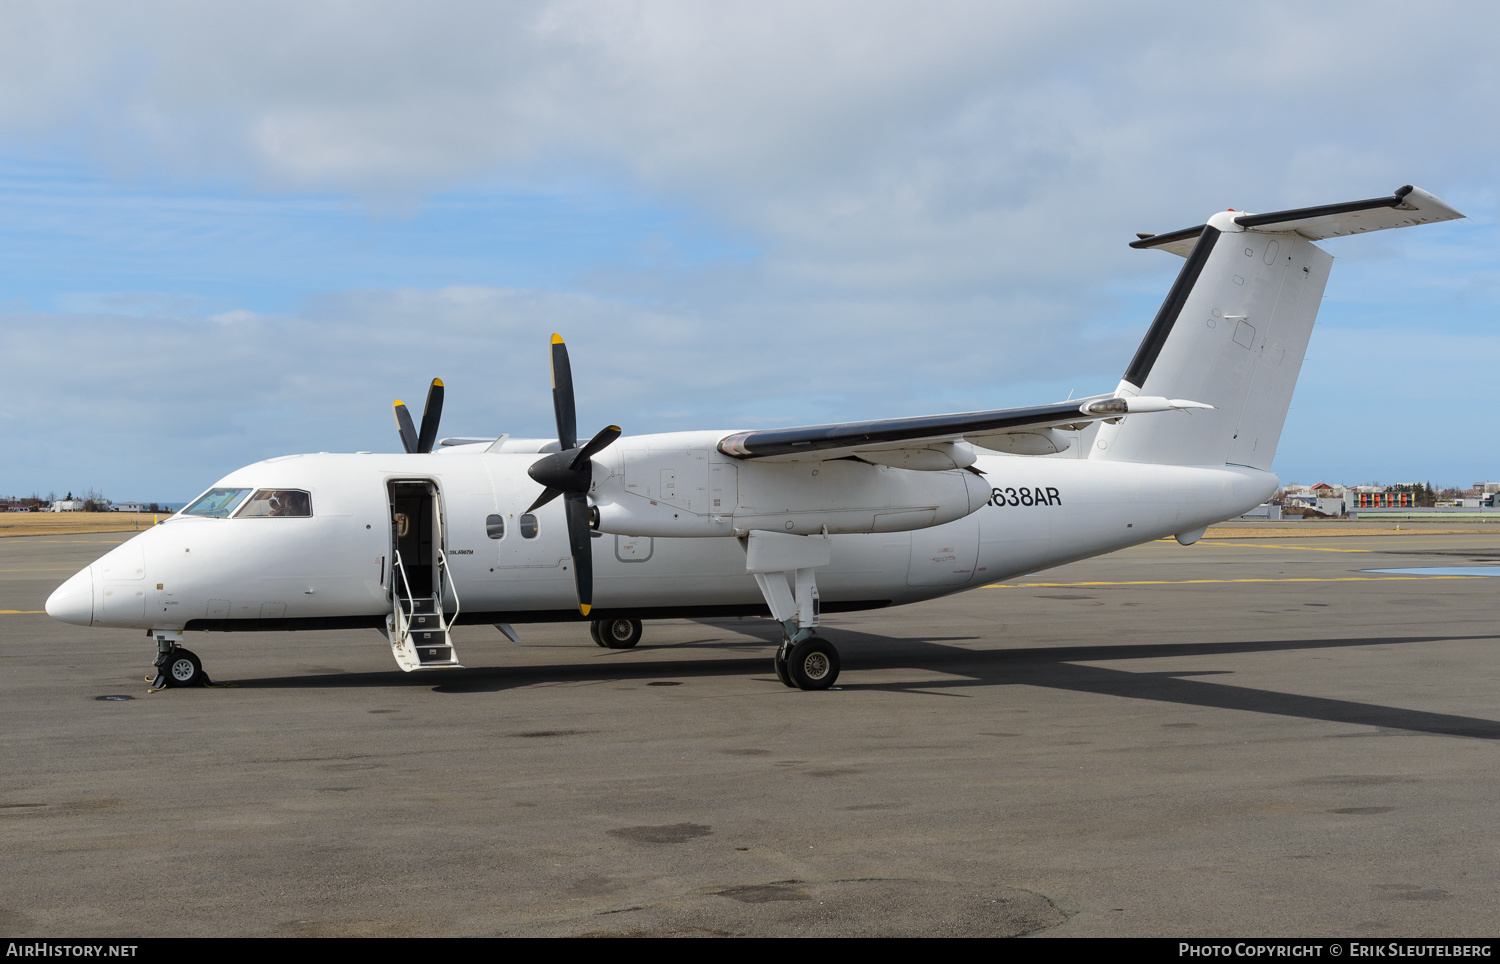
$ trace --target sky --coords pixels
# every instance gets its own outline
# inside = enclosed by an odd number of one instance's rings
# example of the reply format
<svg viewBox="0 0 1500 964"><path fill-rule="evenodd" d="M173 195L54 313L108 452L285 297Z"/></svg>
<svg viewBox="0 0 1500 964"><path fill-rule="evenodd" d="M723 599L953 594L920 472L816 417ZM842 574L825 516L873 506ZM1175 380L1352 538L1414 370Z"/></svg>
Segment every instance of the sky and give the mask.
<svg viewBox="0 0 1500 964"><path fill-rule="evenodd" d="M1337 259L1273 468L1287 481L1469 483L1500 478L1500 423L1489 407L1499 368L1500 64L1492 54L1500 8L1475 4L1322 3L1207 4L779 2L290 3L142 2L123 7L63 1L0 6L0 495L96 490L116 500L186 501L238 466L291 451L399 450L390 401L420 404L434 375L448 386L442 435L553 436L546 347L554 330L569 341L582 435L613 422L629 432L772 427L1035 404L1113 390L1182 261L1127 248L1135 233L1187 228L1220 209L1263 211L1383 195L1412 182L1468 214L1466 221L1323 242Z"/></svg>

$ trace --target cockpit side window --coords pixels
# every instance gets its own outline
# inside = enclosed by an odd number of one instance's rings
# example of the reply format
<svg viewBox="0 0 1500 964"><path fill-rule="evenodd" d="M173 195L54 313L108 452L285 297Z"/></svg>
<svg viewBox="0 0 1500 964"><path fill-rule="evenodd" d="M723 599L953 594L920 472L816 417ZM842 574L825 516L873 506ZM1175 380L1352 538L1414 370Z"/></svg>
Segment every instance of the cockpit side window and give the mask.
<svg viewBox="0 0 1500 964"><path fill-rule="evenodd" d="M247 488L213 488L201 496L182 511L183 515L217 518L227 518L251 490Z"/></svg>
<svg viewBox="0 0 1500 964"><path fill-rule="evenodd" d="M281 489L261 489L256 491L239 511L235 514L235 519L250 518L306 518L312 516L311 502L309 493L301 490Z"/></svg>

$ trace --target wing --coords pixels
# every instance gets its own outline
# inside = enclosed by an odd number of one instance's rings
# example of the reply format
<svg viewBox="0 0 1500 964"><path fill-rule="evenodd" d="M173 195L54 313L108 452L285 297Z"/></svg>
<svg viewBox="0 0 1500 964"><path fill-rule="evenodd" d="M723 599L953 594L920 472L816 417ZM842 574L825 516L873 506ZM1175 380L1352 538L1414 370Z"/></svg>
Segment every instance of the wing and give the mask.
<svg viewBox="0 0 1500 964"><path fill-rule="evenodd" d="M876 463L916 469L935 470L959 468L972 464L975 457L958 444L964 441L988 449L1028 455L1052 454L1066 449L1066 441L1050 431L1056 428L1077 429L1099 418L1115 420L1126 416L1213 407L1189 400L1151 397L1100 396L1041 406L908 418L840 423L795 428L735 433L719 441L718 451L740 460L815 461L853 457Z"/></svg>
<svg viewBox="0 0 1500 964"><path fill-rule="evenodd" d="M1462 214L1428 192L1406 185L1396 190L1391 196L1262 214L1243 214L1233 219L1235 224L1247 230L1266 232L1294 232L1312 241L1372 231L1463 218ZM1130 246L1139 249L1156 248L1187 257L1206 225L1198 226L1158 235L1142 235Z"/></svg>

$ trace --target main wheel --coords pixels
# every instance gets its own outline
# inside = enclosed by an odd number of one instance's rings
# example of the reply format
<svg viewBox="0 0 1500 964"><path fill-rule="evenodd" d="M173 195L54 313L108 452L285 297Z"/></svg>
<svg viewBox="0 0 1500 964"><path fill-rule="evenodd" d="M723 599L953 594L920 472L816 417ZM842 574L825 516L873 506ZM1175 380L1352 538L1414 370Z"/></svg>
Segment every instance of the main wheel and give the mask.
<svg viewBox="0 0 1500 964"><path fill-rule="evenodd" d="M590 622L590 635L596 645L602 648L606 647L606 642L601 630L601 625L602 621L595 620Z"/></svg>
<svg viewBox="0 0 1500 964"><path fill-rule="evenodd" d="M799 688L805 690L824 690L833 685L839 673L840 662L837 650L827 641L814 636L807 639L795 647L788 661L788 670L793 683Z"/></svg>
<svg viewBox="0 0 1500 964"><path fill-rule="evenodd" d="M178 648L172 651L166 663L162 668L162 674L168 686L177 687L193 687L203 685L205 678L200 659L189 650Z"/></svg>
<svg viewBox="0 0 1500 964"><path fill-rule="evenodd" d="M599 620L600 628L599 632L605 646L612 649L624 649L633 648L639 641L642 635L642 625L639 620L625 619Z"/></svg>
<svg viewBox="0 0 1500 964"><path fill-rule="evenodd" d="M777 677L784 685L790 688L795 688L796 684L792 680L790 674L787 660L783 659L781 655L781 647L778 646L776 654L773 658L774 669Z"/></svg>

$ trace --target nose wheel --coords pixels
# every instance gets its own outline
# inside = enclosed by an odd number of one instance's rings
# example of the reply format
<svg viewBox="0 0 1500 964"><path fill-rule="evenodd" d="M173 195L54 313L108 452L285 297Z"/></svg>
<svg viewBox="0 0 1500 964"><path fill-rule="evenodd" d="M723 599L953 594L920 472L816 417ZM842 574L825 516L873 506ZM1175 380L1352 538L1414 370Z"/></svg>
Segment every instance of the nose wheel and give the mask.
<svg viewBox="0 0 1500 964"><path fill-rule="evenodd" d="M152 692L169 687L178 688L208 686L209 680L199 657L191 651L176 644L181 635L180 631L156 636L159 651L155 662L156 674L151 683Z"/></svg>
<svg viewBox="0 0 1500 964"><path fill-rule="evenodd" d="M174 647L166 656L165 660L159 660L156 666L157 674L152 683L152 689L196 687L206 685L208 681L207 675L203 669L200 658L191 651L180 647Z"/></svg>

